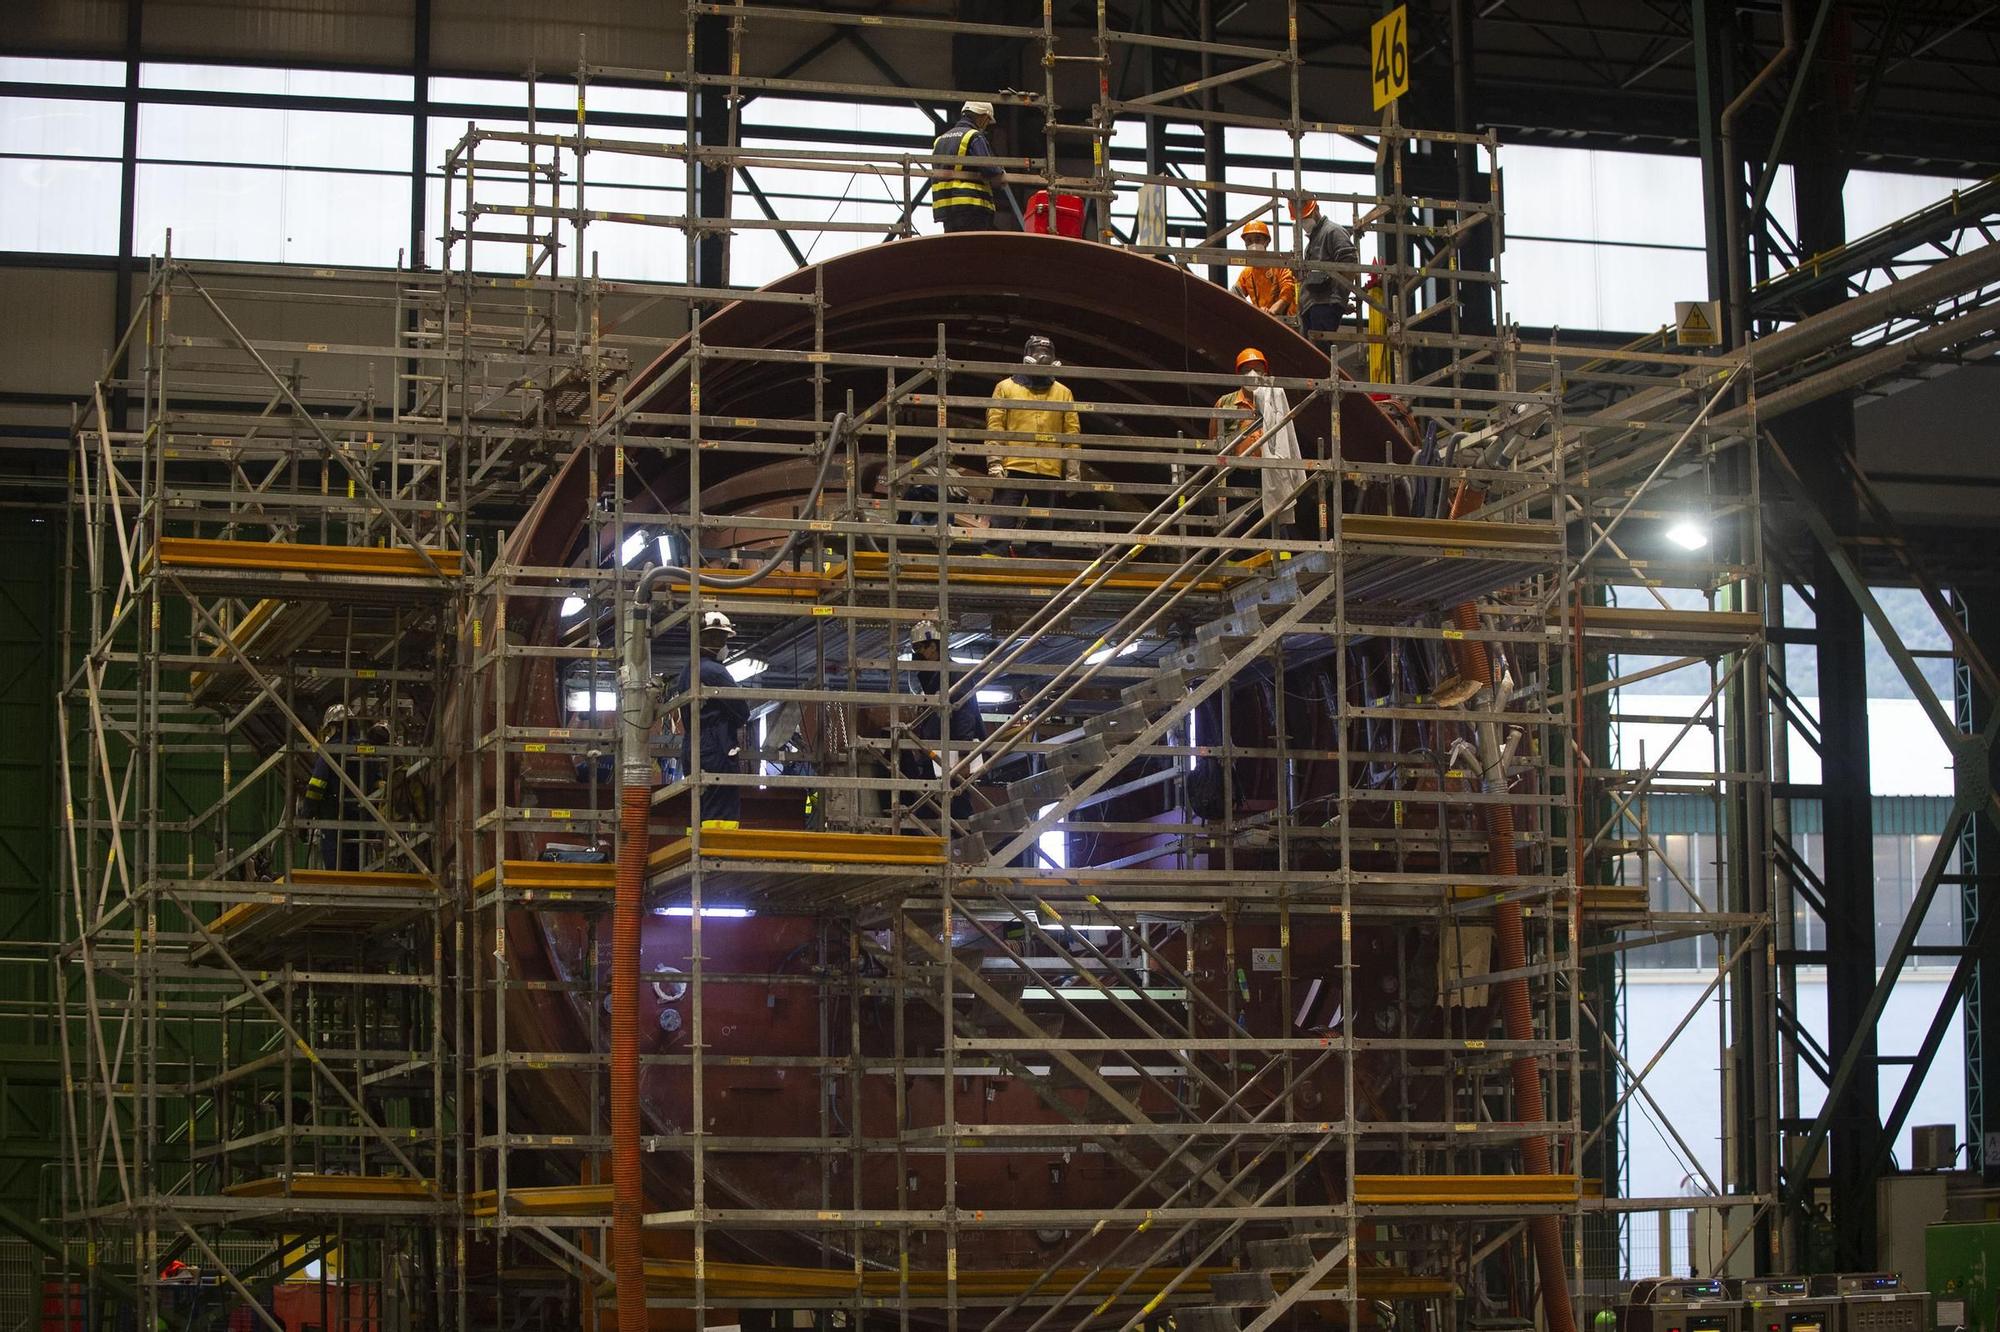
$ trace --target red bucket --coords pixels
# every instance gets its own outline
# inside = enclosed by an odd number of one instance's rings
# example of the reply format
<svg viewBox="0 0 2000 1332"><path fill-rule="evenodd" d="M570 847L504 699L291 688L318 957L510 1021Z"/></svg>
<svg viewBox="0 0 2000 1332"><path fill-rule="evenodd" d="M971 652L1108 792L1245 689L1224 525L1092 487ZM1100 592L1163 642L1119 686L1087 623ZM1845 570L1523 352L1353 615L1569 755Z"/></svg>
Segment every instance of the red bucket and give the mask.
<svg viewBox="0 0 2000 1332"><path fill-rule="evenodd" d="M1083 234L1083 200L1081 196L1063 194L1055 196L1052 210L1048 191L1040 190L1031 197L1025 217L1027 231L1037 234L1056 234L1080 239Z"/></svg>

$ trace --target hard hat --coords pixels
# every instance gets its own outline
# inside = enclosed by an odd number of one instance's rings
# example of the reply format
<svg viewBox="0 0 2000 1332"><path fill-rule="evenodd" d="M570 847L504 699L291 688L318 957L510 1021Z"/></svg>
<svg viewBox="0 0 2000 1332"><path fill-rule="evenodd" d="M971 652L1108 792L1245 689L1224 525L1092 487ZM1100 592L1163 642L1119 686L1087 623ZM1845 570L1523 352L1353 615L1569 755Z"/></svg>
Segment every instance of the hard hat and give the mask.
<svg viewBox="0 0 2000 1332"><path fill-rule="evenodd" d="M1246 242L1252 238L1260 238L1268 242L1271 237L1270 227L1262 221L1252 221L1242 226L1240 234Z"/></svg>
<svg viewBox="0 0 2000 1332"><path fill-rule="evenodd" d="M1268 368L1268 363L1264 354L1259 349L1252 347L1245 347L1239 353L1235 362L1236 369L1240 372L1248 365L1253 363Z"/></svg>
<svg viewBox="0 0 2000 1332"><path fill-rule="evenodd" d="M909 640L912 646L927 643L938 643L942 641L942 634L935 621L927 618L918 620L912 624L909 634Z"/></svg>
<svg viewBox="0 0 2000 1332"><path fill-rule="evenodd" d="M718 633L726 637L735 637L736 631L733 622L726 614L720 611L708 611L703 614L701 629L702 634Z"/></svg>
<svg viewBox="0 0 2000 1332"><path fill-rule="evenodd" d="M329 728L343 723L350 717L350 710L346 704L336 703L329 706L322 717L322 728Z"/></svg>
<svg viewBox="0 0 2000 1332"><path fill-rule="evenodd" d="M995 114L993 104L987 101L973 100L967 100L961 108L963 114L982 115L990 119L994 118Z"/></svg>

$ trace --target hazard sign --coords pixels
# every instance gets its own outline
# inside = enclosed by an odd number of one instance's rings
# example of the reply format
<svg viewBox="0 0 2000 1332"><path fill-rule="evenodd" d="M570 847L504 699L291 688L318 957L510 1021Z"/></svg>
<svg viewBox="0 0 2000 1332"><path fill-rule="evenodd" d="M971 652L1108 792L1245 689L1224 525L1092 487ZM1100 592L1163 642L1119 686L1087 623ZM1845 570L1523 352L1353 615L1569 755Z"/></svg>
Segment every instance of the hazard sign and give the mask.
<svg viewBox="0 0 2000 1332"><path fill-rule="evenodd" d="M1676 302L1675 332L1677 344L1684 347L1715 347L1721 345L1720 301L1715 301Z"/></svg>
<svg viewBox="0 0 2000 1332"><path fill-rule="evenodd" d="M1406 4L1398 7L1372 25L1370 35L1370 66L1374 109L1378 111L1408 91L1410 78Z"/></svg>

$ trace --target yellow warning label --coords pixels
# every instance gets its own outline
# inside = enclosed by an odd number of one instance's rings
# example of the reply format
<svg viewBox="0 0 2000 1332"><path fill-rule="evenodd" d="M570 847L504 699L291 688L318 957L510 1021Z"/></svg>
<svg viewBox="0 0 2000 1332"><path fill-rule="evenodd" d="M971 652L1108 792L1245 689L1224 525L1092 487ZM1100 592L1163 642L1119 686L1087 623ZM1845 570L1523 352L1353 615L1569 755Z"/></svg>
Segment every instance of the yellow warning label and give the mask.
<svg viewBox="0 0 2000 1332"><path fill-rule="evenodd" d="M1676 341L1679 346L1716 347L1721 345L1720 322L1720 303L1712 301L1687 301L1675 303L1675 319Z"/></svg>

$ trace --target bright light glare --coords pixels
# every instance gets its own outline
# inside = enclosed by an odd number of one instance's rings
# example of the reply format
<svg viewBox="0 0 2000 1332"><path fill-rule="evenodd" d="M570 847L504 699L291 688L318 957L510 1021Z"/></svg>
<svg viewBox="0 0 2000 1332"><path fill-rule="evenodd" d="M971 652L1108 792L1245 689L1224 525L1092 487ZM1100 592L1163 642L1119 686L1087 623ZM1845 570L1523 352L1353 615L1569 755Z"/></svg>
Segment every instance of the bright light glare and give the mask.
<svg viewBox="0 0 2000 1332"><path fill-rule="evenodd" d="M1113 656L1114 651L1110 646L1088 654L1085 659L1086 664L1095 665L1108 660ZM1130 655L1138 649L1139 643L1135 640L1121 649L1116 649L1116 655L1122 657Z"/></svg>
<svg viewBox="0 0 2000 1332"><path fill-rule="evenodd" d="M570 712L583 712L592 710L590 704L590 691L586 689L572 689L567 692L566 705ZM596 694L596 706L594 710L600 712L614 711L617 707L617 694L615 690L598 690Z"/></svg>
<svg viewBox="0 0 2000 1332"><path fill-rule="evenodd" d="M1044 866L1056 868L1068 868L1066 832L1058 829L1053 829L1040 834L1038 844ZM1038 810L1037 819L1047 814L1055 806L1052 802Z"/></svg>
<svg viewBox="0 0 2000 1332"><path fill-rule="evenodd" d="M1013 691L1006 689L983 689L976 692L977 703L986 704L998 704L1010 702L1013 698Z"/></svg>
<svg viewBox="0 0 2000 1332"><path fill-rule="evenodd" d="M561 618L567 619L581 613L585 605L585 601L581 596L571 595L562 602L559 611Z"/></svg>
<svg viewBox="0 0 2000 1332"><path fill-rule="evenodd" d="M657 545L660 561L663 565L672 565L676 563L673 551L674 538L672 533L663 533L658 538Z"/></svg>
<svg viewBox="0 0 2000 1332"><path fill-rule="evenodd" d="M725 668L734 681L741 683L762 673L768 669L769 663L760 659L745 656L736 658L726 663Z"/></svg>
<svg viewBox="0 0 2000 1332"><path fill-rule="evenodd" d="M965 666L979 665L983 661L981 657L953 654L951 659L954 664Z"/></svg>
<svg viewBox="0 0 2000 1332"><path fill-rule="evenodd" d="M645 546L649 538L647 533L642 529L629 534L620 546L620 564L629 564Z"/></svg>
<svg viewBox="0 0 2000 1332"><path fill-rule="evenodd" d="M1692 551L1704 548L1709 544L1709 532L1705 523L1693 517L1685 517L1676 521L1667 531L1666 536L1668 540L1686 550Z"/></svg>
<svg viewBox="0 0 2000 1332"><path fill-rule="evenodd" d="M754 917L755 913L753 909L738 907L703 907L700 915L705 919L741 919ZM655 907L652 913L658 916L675 917L688 917L692 915L692 908L688 906Z"/></svg>

